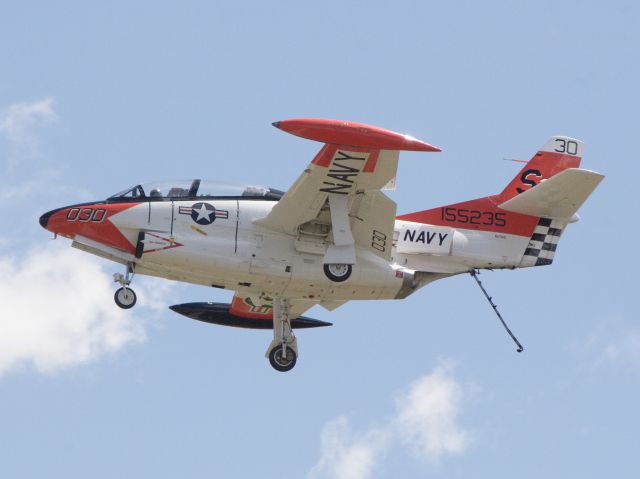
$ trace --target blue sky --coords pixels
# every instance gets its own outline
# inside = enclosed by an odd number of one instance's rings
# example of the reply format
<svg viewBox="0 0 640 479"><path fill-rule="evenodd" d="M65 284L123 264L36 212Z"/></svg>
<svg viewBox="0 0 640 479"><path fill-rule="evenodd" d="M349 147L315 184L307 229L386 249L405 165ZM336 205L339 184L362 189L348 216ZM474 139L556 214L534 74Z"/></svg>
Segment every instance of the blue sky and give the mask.
<svg viewBox="0 0 640 479"><path fill-rule="evenodd" d="M373 2L179 2L113 2L5 2L0 8L0 209L4 226L0 234L0 476L5 477L306 477L310 478L473 477L634 477L638 468L640 333L637 309L637 147L639 8L634 2ZM37 223L38 215L60 205L105 197L132 184L159 179L199 177L288 188L320 146L271 128L271 121L304 116L350 119L409 133L444 149L440 154L403 153L394 198L403 213L496 193L514 176L520 166L502 158L528 159L552 134L565 134L585 141L584 167L608 175L581 211L582 221L567 228L553 266L481 275L526 350L518 354L469 276L436 282L403 302L352 302L331 313L316 307L308 315L333 322L334 327L299 332L300 360L291 374L276 374L263 356L270 334L212 326L175 315L166 306L180 302L230 299L229 292L136 277L140 303L132 311L116 311L110 275L120 267L71 249L64 238L53 242Z"/></svg>

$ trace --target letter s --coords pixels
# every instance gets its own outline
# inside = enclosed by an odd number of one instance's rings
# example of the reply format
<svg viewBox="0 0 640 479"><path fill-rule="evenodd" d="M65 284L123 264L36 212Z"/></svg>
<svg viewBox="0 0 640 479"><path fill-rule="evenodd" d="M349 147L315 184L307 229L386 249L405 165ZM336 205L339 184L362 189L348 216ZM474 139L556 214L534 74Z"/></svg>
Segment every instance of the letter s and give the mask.
<svg viewBox="0 0 640 479"><path fill-rule="evenodd" d="M535 169L528 169L522 173L520 178L522 183L531 187L537 186L537 182L533 179L529 178L530 176L534 176L538 178L542 178L542 175L540 171ZM516 189L518 193L522 193L527 190L518 187Z"/></svg>

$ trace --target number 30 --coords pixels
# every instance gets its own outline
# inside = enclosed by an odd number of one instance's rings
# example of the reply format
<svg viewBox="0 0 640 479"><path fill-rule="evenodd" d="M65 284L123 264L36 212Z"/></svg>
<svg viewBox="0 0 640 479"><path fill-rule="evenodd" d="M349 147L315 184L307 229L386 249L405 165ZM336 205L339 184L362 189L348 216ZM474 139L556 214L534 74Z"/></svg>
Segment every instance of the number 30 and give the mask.
<svg viewBox="0 0 640 479"><path fill-rule="evenodd" d="M577 155L578 146L577 142L572 140L567 140L558 138L554 141L560 144L553 150L560 153L565 153L571 155Z"/></svg>

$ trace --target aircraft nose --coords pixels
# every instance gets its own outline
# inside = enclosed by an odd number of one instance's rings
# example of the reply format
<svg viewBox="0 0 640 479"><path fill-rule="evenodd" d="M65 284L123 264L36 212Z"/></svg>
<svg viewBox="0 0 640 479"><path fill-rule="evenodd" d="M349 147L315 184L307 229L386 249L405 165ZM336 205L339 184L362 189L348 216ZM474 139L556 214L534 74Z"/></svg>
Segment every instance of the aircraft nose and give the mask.
<svg viewBox="0 0 640 479"><path fill-rule="evenodd" d="M55 209L43 214L39 219L39 222L42 227L48 230L49 230L50 222L51 217L55 214L65 209L66 208L57 208Z"/></svg>
<svg viewBox="0 0 640 479"><path fill-rule="evenodd" d="M52 210L44 214L39 218L39 222L42 227L46 229L47 229L47 227L49 219L51 216L56 210Z"/></svg>

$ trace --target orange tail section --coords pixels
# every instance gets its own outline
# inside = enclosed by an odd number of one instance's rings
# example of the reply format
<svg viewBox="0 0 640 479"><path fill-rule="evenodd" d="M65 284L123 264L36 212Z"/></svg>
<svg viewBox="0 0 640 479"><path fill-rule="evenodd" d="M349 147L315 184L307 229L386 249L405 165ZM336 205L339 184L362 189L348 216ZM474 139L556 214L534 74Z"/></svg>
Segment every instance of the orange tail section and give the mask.
<svg viewBox="0 0 640 479"><path fill-rule="evenodd" d="M569 168L578 168L580 164L583 147L583 143L577 140L571 138L558 136L550 139L541 150L537 152L518 174L500 194L497 198L499 203L506 201L531 188L543 181Z"/></svg>
<svg viewBox="0 0 640 479"><path fill-rule="evenodd" d="M504 202L532 188L541 182L569 168L577 168L580 164L583 147L583 143L572 138L557 136L551 138L533 157L501 193L495 195L399 216L399 220L458 228L509 234L531 237L538 223L539 217L505 210L499 207Z"/></svg>

